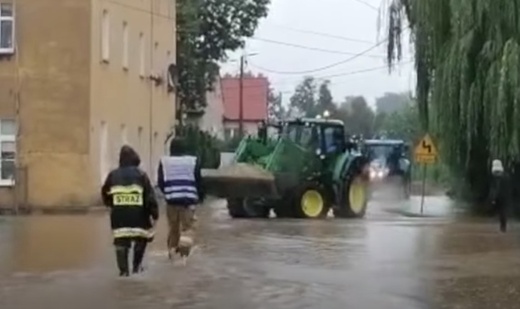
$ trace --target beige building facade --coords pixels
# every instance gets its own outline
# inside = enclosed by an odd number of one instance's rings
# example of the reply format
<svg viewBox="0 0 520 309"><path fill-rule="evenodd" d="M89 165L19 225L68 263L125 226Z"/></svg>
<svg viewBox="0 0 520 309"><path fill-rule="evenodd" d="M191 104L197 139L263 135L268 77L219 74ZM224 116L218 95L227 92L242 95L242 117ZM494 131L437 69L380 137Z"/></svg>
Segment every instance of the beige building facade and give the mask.
<svg viewBox="0 0 520 309"><path fill-rule="evenodd" d="M188 114L187 122L192 125L196 126L202 130L207 132L221 140L224 139L224 127L223 123L224 113L224 106L222 88L221 82L219 77L217 77L213 85L212 91L208 91L206 95L206 106L203 111L195 111Z"/></svg>
<svg viewBox="0 0 520 309"><path fill-rule="evenodd" d="M158 159L165 152L164 142L174 123L175 115L175 96L167 87L167 67L175 62L175 0L0 0L0 37L0 208L19 207L81 207L99 204L99 187L110 169L117 166L119 148L124 144L131 144L140 153L143 169L153 177Z"/></svg>

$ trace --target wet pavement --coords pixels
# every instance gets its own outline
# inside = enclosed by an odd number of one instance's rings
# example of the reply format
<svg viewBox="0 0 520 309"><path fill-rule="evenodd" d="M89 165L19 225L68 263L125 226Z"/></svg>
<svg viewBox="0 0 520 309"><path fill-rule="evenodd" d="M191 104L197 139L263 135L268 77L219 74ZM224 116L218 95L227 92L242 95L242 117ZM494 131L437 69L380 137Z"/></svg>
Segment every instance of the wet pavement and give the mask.
<svg viewBox="0 0 520 309"><path fill-rule="evenodd" d="M366 218L362 220L341 220L330 218L326 220L230 220L221 201L203 207L199 214L197 248L185 267L178 261L172 264L166 259L164 221L147 257L145 273L128 279L117 279L106 213L84 216L0 217L0 309L57 308L224 308L228 309L259 308L393 309L434 308L469 308L473 309L518 308L520 301L520 249L518 245L519 228L515 223L507 234L498 233L496 221L457 219L445 197L427 197L424 206L425 217L417 217L421 198L415 197L405 204L381 199L372 203Z"/></svg>

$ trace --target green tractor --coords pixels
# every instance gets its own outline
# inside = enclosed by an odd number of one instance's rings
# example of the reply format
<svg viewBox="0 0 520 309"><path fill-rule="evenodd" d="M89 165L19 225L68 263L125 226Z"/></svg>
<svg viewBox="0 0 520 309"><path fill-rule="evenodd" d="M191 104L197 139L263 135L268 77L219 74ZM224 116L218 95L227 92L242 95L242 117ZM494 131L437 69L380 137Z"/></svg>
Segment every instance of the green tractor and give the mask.
<svg viewBox="0 0 520 309"><path fill-rule="evenodd" d="M385 187L397 189L399 196L404 199L409 199L411 190L411 170L409 146L403 140L389 139L372 139L363 141L362 151L370 162L370 179L372 187L379 188Z"/></svg>
<svg viewBox="0 0 520 309"><path fill-rule="evenodd" d="M272 209L278 218L323 218L332 210L335 217L346 218L360 218L364 216L367 206L369 176L368 159L361 154L354 143L345 138L344 124L341 120L303 118L261 126L257 137L250 136L243 139L236 150L232 165L218 170L204 170L203 177L208 193L227 199L229 215L234 218L268 218ZM234 174L225 175L223 170L237 168ZM269 135L268 130L275 128L276 136ZM249 167L247 171L238 170L238 166ZM249 171L256 171L257 175Z"/></svg>

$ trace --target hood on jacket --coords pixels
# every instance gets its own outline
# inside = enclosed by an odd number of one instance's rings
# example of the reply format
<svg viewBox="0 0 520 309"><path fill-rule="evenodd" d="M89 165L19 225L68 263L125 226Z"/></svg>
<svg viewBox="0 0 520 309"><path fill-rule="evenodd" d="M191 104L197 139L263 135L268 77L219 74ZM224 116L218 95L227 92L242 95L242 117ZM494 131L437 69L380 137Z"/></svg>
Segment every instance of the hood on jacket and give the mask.
<svg viewBox="0 0 520 309"><path fill-rule="evenodd" d="M136 151L130 146L126 145L125 145L120 148L119 162L119 166L122 167L134 166L137 167L140 165L140 158Z"/></svg>

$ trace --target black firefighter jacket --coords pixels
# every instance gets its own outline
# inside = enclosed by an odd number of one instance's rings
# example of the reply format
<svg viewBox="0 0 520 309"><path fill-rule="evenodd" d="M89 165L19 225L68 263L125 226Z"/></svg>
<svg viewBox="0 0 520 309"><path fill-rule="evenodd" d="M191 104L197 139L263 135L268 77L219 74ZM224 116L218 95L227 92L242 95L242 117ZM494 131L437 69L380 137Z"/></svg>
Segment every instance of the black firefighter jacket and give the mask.
<svg viewBox="0 0 520 309"><path fill-rule="evenodd" d="M114 238L150 238L149 230L152 226L152 220L158 220L158 205L151 182L146 174L139 167L140 159L136 152L129 146L122 146L120 154L119 167L109 173L102 187L101 192L102 198L105 205L111 208L111 226Z"/></svg>

